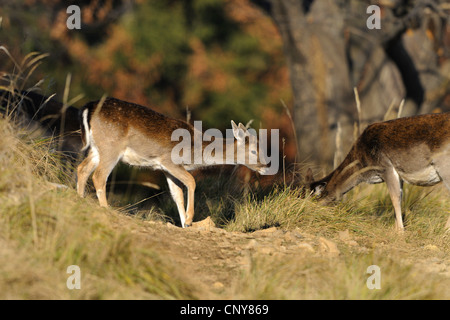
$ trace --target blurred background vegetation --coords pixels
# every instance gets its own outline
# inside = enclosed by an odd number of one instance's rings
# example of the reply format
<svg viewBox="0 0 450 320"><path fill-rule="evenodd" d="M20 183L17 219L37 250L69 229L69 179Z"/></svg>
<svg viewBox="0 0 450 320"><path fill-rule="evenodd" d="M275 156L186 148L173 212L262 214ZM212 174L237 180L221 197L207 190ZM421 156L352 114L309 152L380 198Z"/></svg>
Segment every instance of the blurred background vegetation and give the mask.
<svg viewBox="0 0 450 320"><path fill-rule="evenodd" d="M449 5L447 0L304 0L300 1L258 0L95 0L70 1L49 0L0 0L0 45L5 46L17 62L34 50L49 54L29 80L30 88L40 79L46 80L40 85L44 95L56 94L61 101L67 75L71 73L70 97L83 94L84 98L76 103L78 107L105 94L151 107L170 116L204 121L204 127L228 128L230 119L245 122L254 119L253 126L280 129L280 137L285 139L284 153L288 163L309 161L329 170L349 149L355 137L355 122L360 129L368 124L397 114L401 99L406 99L402 115L450 110L450 42ZM81 30L70 30L66 27L67 7L76 3L81 9L82 21ZM369 30L365 24L369 16L365 10L372 3L381 7L381 30ZM2 52L0 56L0 71L11 71L13 64ZM353 87L359 91L362 107L359 113L356 108Z"/></svg>
<svg viewBox="0 0 450 320"><path fill-rule="evenodd" d="M104 93L128 101L150 106L167 115L184 119L188 109L192 120L203 120L204 127L229 128L231 119L246 123L252 118L254 127L281 128L284 136L292 136L292 130L280 99L289 104L292 96L286 67L282 51L281 39L271 19L255 5L247 1L202 0L184 1L130 1L126 0L86 1L29 0L9 1L1 0L0 15L3 19L0 31L0 44L5 46L17 61L33 50L51 54L33 75L37 79L44 78L45 82L42 87L46 96L57 92L57 98L61 99L67 74L72 73L70 96L81 94L85 97L77 104L100 98ZM70 30L65 26L68 15L65 10L71 4L77 4L82 10L82 30ZM11 61L4 56L0 61L1 70L11 70ZM296 146L292 143L289 153L292 159Z"/></svg>

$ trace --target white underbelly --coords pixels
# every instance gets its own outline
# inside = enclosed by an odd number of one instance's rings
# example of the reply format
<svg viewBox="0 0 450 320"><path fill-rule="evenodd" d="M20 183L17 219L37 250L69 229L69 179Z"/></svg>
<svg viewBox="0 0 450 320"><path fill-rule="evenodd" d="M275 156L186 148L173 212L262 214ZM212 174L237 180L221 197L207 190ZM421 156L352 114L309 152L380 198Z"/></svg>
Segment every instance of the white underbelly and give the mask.
<svg viewBox="0 0 450 320"><path fill-rule="evenodd" d="M130 148L126 148L126 149L121 160L126 163L135 166L141 166L150 167L156 169L163 169L163 167L158 157L147 158L140 155Z"/></svg>
<svg viewBox="0 0 450 320"><path fill-rule="evenodd" d="M438 184L441 180L439 175L433 166L429 165L423 169L415 172L409 173L405 173L398 171L399 176L406 182L413 185L428 186Z"/></svg>

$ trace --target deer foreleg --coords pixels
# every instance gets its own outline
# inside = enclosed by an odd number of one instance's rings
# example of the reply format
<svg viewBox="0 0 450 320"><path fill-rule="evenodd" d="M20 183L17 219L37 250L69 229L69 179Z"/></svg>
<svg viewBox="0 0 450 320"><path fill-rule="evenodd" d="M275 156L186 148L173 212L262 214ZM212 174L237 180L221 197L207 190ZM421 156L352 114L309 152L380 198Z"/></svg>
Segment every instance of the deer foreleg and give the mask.
<svg viewBox="0 0 450 320"><path fill-rule="evenodd" d="M402 187L403 183L397 172L393 166L387 169L385 176L385 180L394 209L396 221L395 226L398 231L403 231L404 229L401 207L402 197Z"/></svg>

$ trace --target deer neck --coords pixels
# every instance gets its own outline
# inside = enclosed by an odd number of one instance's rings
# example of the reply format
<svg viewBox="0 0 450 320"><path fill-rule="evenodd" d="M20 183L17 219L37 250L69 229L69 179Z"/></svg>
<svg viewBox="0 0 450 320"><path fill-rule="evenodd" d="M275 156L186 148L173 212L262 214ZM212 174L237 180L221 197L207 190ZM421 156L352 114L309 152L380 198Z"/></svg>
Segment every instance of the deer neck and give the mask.
<svg viewBox="0 0 450 320"><path fill-rule="evenodd" d="M237 144L235 138L215 138L214 141L203 141L202 146L202 155L203 153L202 162L202 166L207 166L229 164L237 164Z"/></svg>
<svg viewBox="0 0 450 320"><path fill-rule="evenodd" d="M192 154L193 164L188 167L197 168L219 165L226 164L237 164L237 143L236 139L232 138L221 138L216 136L211 138L211 140L208 138L204 140L202 138L201 143L196 144L195 139L192 145Z"/></svg>
<svg viewBox="0 0 450 320"><path fill-rule="evenodd" d="M357 156L354 147L340 165L331 173L320 181L327 184L324 190L327 190L328 196L335 199L339 199L342 195L346 193L361 182L363 181L362 174L364 171L362 164L360 160Z"/></svg>

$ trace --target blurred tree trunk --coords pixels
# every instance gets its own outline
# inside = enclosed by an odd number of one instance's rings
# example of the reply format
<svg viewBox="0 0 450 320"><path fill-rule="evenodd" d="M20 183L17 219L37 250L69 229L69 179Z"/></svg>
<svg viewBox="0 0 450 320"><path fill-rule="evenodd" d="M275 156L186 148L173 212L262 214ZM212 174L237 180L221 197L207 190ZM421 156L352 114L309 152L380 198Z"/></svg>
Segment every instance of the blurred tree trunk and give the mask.
<svg viewBox="0 0 450 320"><path fill-rule="evenodd" d="M401 99L407 98L402 116L442 109L448 109L443 100L450 94L448 57L449 15L445 0L412 0L408 1L392 0L379 1L381 10L381 29L368 29L366 23L371 14L366 13L367 8L374 1L354 0L253 0L268 12L276 24L282 37L294 96L294 120L298 137L299 161L310 161L330 167L337 151L343 156L349 150L354 139L354 125L361 121L362 130L367 124L396 116ZM358 114L353 93L353 86L359 90L362 113ZM336 150L335 144L338 125L342 144L343 150Z"/></svg>
<svg viewBox="0 0 450 320"><path fill-rule="evenodd" d="M279 29L282 36L290 74L294 98L294 119L298 139L299 161L311 160L323 163L333 158L334 153L333 142L331 136L338 121L349 122L348 115L351 115L351 86L343 31L344 23L343 17L340 13L335 1L322 1L323 5L316 9L305 2L290 0L286 1L272 1L271 14ZM327 16L333 18L327 20Z"/></svg>

